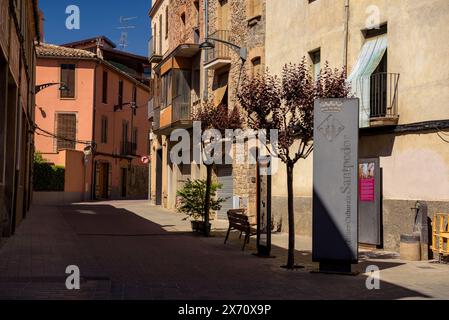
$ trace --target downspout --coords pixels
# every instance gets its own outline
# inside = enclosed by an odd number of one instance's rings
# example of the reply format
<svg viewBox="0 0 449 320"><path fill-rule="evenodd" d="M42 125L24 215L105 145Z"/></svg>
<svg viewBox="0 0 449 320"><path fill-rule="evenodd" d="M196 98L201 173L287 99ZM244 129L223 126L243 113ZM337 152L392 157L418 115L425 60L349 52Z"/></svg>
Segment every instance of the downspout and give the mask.
<svg viewBox="0 0 449 320"><path fill-rule="evenodd" d="M96 174L95 154L96 148L96 144L95 139L96 129L95 131L96 125L96 105L97 87L96 89L97 81L97 70L100 63L97 59L94 71L93 95L93 114L92 137L92 153L91 176L91 200L95 200L95 188L96 180L95 182Z"/></svg>
<svg viewBox="0 0 449 320"><path fill-rule="evenodd" d="M206 65L207 59L206 52L207 51L203 50L203 58L204 64L203 62L204 75L204 80L203 86L204 84L203 95L203 100L208 100L208 70L204 68L205 63ZM206 41L209 37L209 25L208 27L209 21L208 9L209 7L209 0L204 0L204 33L205 35L204 40Z"/></svg>
<svg viewBox="0 0 449 320"><path fill-rule="evenodd" d="M348 53L349 33L349 26L350 6L350 0L345 0L345 17L344 36L344 49L343 66L347 76L348 72Z"/></svg>

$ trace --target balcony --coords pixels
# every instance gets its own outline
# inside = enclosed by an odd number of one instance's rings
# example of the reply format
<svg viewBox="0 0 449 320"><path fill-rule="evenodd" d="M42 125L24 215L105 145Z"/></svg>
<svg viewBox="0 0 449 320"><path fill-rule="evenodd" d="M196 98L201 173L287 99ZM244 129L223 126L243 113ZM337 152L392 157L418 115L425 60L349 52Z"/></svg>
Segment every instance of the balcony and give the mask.
<svg viewBox="0 0 449 320"><path fill-rule="evenodd" d="M225 44L211 39L217 39L229 42L229 31L225 30L219 30L209 35L211 41L215 46L215 48L207 50L206 53L205 69L216 70L225 66L231 64L232 48Z"/></svg>
<svg viewBox="0 0 449 320"><path fill-rule="evenodd" d="M161 48L157 48L156 38L152 36L148 43L148 54L149 54L148 58L150 63L157 63L161 62L163 57L161 52Z"/></svg>
<svg viewBox="0 0 449 320"><path fill-rule="evenodd" d="M190 101L184 101L182 97L178 97L173 100L172 104L167 107L160 109L160 114L159 121L157 121L155 116L154 124L153 128L156 133L166 135L170 134L173 130L178 129L187 129L192 127L191 106Z"/></svg>
<svg viewBox="0 0 449 320"><path fill-rule="evenodd" d="M371 77L370 90L370 127L388 126L397 125L399 120L398 109L398 87L400 75L395 73L380 72L372 75Z"/></svg>
<svg viewBox="0 0 449 320"><path fill-rule="evenodd" d="M126 141L122 141L121 144L120 155L125 156L136 156L137 150L137 144L132 142Z"/></svg>
<svg viewBox="0 0 449 320"><path fill-rule="evenodd" d="M172 104L172 123L176 123L189 122L191 119L191 115L190 100L189 96L183 95L185 96L179 96L174 98Z"/></svg>

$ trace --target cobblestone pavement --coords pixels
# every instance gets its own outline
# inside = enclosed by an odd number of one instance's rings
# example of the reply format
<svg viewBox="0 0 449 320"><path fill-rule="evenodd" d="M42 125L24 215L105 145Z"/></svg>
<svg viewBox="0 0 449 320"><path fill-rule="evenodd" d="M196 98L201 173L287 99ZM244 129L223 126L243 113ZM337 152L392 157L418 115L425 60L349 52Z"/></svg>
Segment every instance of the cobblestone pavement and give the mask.
<svg viewBox="0 0 449 320"><path fill-rule="evenodd" d="M213 238L206 238L191 234L189 222L182 220L183 216L152 206L144 201L116 201L114 202L87 203L56 207L36 206L19 228L15 236L4 242L0 249L0 299L408 299L449 298L449 266L426 262L406 263L397 259L396 255L384 252L361 252L361 264L355 267L362 273L357 276L341 276L310 273L318 266L311 261L310 239L298 237L296 254L298 263L306 267L297 271L289 271L279 268L286 260L286 236L278 233L273 236L275 259L262 259L254 256L254 239L245 252L240 251L241 243L238 234L232 234L229 245L222 244L227 222L214 222ZM81 274L81 290L70 291L65 288L66 268L69 264L79 266ZM366 290L366 266L375 264L381 269L381 290Z"/></svg>

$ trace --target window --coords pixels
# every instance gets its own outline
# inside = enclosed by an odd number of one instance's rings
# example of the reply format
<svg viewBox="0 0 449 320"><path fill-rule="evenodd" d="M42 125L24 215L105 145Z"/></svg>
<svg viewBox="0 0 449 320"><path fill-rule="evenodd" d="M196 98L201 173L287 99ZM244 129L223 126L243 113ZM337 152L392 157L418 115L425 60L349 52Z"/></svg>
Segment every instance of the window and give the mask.
<svg viewBox="0 0 449 320"><path fill-rule="evenodd" d="M320 75L321 67L321 53L320 48L309 53L310 57L312 61L313 69L314 80L318 80Z"/></svg>
<svg viewBox="0 0 449 320"><path fill-rule="evenodd" d="M185 26L186 22L186 16L185 12L183 12L180 17L181 17L181 20L184 26Z"/></svg>
<svg viewBox="0 0 449 320"><path fill-rule="evenodd" d="M67 90L60 91L60 97L64 99L71 99L75 98L75 88L76 90L75 81L75 72L76 68L75 64L61 64L61 77L60 75L61 83L65 84L67 88Z"/></svg>
<svg viewBox="0 0 449 320"><path fill-rule="evenodd" d="M354 95L360 99L360 127L370 127L370 118L374 113L385 114L384 110L375 111L371 106L374 97L382 96L390 84L378 86L382 81L386 82L387 78L387 58L386 54L388 45L388 39L386 35L367 39L361 50L357 61L353 68L351 73L348 78ZM397 84L396 80L391 83L392 88L396 88ZM384 102L383 98L377 101ZM379 106L383 108L382 103ZM389 92L394 94L394 92Z"/></svg>
<svg viewBox="0 0 449 320"><path fill-rule="evenodd" d="M168 39L169 27L169 18L168 5L165 10L165 20L166 18L165 25L165 29L166 27L165 34L165 39Z"/></svg>
<svg viewBox="0 0 449 320"><path fill-rule="evenodd" d="M164 108L172 104L172 70L170 70L170 71L163 75L161 79L161 84L162 88L161 93L162 93L161 102L161 107Z"/></svg>
<svg viewBox="0 0 449 320"><path fill-rule="evenodd" d="M153 46L151 54L158 54L159 52L157 46L157 24L154 24L153 42Z"/></svg>
<svg viewBox="0 0 449 320"><path fill-rule="evenodd" d="M122 124L122 135L121 150L121 154L125 155L129 154L129 146L130 146L129 142L128 133L129 129L129 125L128 121L123 121Z"/></svg>
<svg viewBox="0 0 449 320"><path fill-rule="evenodd" d="M262 7L261 0L248 0L247 5L247 14L249 18L254 18L262 15Z"/></svg>
<svg viewBox="0 0 449 320"><path fill-rule="evenodd" d="M150 67L146 67L144 68L144 72L143 74L145 79L151 79L151 69Z"/></svg>
<svg viewBox="0 0 449 320"><path fill-rule="evenodd" d="M123 80L119 80L118 93L118 105L121 109L123 106Z"/></svg>
<svg viewBox="0 0 449 320"><path fill-rule="evenodd" d="M159 17L159 51L159 55L162 55L162 48L163 32L163 18L162 13Z"/></svg>
<svg viewBox="0 0 449 320"><path fill-rule="evenodd" d="M138 138L138 128L133 128L132 141L132 153L135 154L137 150Z"/></svg>
<svg viewBox="0 0 449 320"><path fill-rule="evenodd" d="M128 128L129 126L128 121L123 121L122 126L122 141L126 143L129 139L128 138Z"/></svg>
<svg viewBox="0 0 449 320"><path fill-rule="evenodd" d="M229 1L227 0L219 0L220 7L219 5L218 20L219 30L229 30Z"/></svg>
<svg viewBox="0 0 449 320"><path fill-rule="evenodd" d="M102 92L102 102L106 104L108 99L107 100L108 92L108 72L104 71L103 74Z"/></svg>
<svg viewBox="0 0 449 320"><path fill-rule="evenodd" d="M57 144L57 150L58 152L63 149L67 149L76 150L76 114L62 113L56 113L56 122Z"/></svg>
<svg viewBox="0 0 449 320"><path fill-rule="evenodd" d="M252 76L255 77L262 74L262 64L261 57L254 57L256 58L252 59Z"/></svg>
<svg viewBox="0 0 449 320"><path fill-rule="evenodd" d="M106 144L107 144L108 140L108 119L106 116L102 116L101 121L101 143Z"/></svg>

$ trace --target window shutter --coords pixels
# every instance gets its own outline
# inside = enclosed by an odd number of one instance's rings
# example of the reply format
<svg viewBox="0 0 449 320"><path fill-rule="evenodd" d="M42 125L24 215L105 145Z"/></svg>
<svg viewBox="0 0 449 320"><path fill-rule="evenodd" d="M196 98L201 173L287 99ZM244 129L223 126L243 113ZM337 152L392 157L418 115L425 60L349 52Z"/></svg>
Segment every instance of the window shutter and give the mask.
<svg viewBox="0 0 449 320"><path fill-rule="evenodd" d="M58 113L57 116L57 152L63 149L67 149L76 150L76 114L70 114Z"/></svg>

